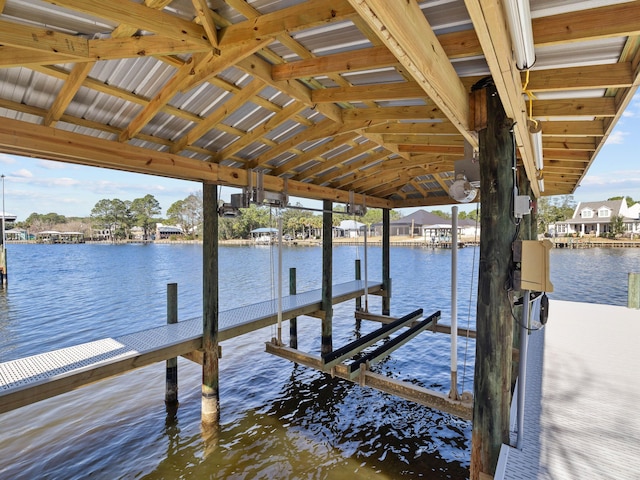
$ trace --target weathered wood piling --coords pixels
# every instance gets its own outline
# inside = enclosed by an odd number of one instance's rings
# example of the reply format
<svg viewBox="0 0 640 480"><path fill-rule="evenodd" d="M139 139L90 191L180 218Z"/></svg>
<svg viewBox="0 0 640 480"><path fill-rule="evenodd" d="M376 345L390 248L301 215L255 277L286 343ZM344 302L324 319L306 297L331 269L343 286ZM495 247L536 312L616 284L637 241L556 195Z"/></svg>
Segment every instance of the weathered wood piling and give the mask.
<svg viewBox="0 0 640 480"><path fill-rule="evenodd" d="M178 403L178 368L177 357L173 357L166 360L166 377L165 402L167 406L176 406ZM169 283L167 286L167 324L174 324L178 322L178 296L177 298L178 287L177 283Z"/></svg>
<svg viewBox="0 0 640 480"><path fill-rule="evenodd" d="M476 353L471 468L471 480L478 480L484 473L493 476L501 445L509 442L509 417L511 393L512 330L511 301L507 287L512 269L511 246L515 236L516 228L511 209L506 207L513 204L515 168L513 133L513 121L507 117L495 87L492 83L478 91L483 102L486 102L486 124L479 129L479 147L481 187L481 230L478 289Z"/></svg>
<svg viewBox="0 0 640 480"><path fill-rule="evenodd" d="M218 282L218 230L217 197L217 185L203 182L203 203L204 207L203 238L203 337L202 346L203 350L202 403L201 420L203 425L216 425L219 420L219 376L218 353L219 307Z"/></svg>

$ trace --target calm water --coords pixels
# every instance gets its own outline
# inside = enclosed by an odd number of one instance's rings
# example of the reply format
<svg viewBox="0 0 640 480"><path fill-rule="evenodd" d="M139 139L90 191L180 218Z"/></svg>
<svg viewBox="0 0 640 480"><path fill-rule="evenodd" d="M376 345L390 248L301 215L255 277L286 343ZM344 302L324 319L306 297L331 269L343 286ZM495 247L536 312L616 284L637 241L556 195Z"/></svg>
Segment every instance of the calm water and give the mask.
<svg viewBox="0 0 640 480"><path fill-rule="evenodd" d="M131 478L318 479L465 478L469 462L470 423L384 394L330 378L318 372L264 354L264 343L274 335L269 328L223 343L221 366L221 427L214 437L204 438L200 430L200 367L180 358L180 407L175 417L166 414L164 403L164 365L154 365L51 399L0 416L0 478ZM179 319L199 317L201 310L201 245L10 245L7 250L11 276L8 288L0 291L0 362L108 336L116 336L165 323L166 283L179 283ZM552 252L552 281L557 289L551 298L615 304L626 304L626 273L640 268L640 249L634 250L558 250ZM393 285L392 315L401 315L421 306L427 314L442 309L444 323L449 320L450 252L413 248L393 247L391 253ZM267 247L220 247L220 306L225 309L274 297L275 291L271 263L275 254ZM393 353L376 371L448 393L449 337L424 333ZM285 248L283 268L297 267L298 291L320 287L321 248ZM474 327L475 282L471 279L478 249L467 248L459 251L459 324ZM363 258L363 248L343 246L334 248L334 282L352 280L355 258ZM334 347L354 339L353 301L334 307ZM299 347L306 352L319 352L319 321L307 317L299 322ZM472 390L474 344L459 340L459 376L465 390ZM380 248L369 248L369 279L380 279ZM380 312L379 298L371 297L370 310ZM363 334L377 326L363 324Z"/></svg>

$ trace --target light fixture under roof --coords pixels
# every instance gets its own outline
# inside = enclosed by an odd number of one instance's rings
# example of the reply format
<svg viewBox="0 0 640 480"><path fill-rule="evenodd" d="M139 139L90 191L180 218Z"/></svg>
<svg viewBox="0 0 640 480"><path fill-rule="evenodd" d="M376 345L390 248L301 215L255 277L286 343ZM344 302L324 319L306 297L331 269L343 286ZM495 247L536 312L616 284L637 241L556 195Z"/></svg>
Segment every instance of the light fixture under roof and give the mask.
<svg viewBox="0 0 640 480"><path fill-rule="evenodd" d="M462 174L456 176L456 180L453 182L449 188L449 196L455 200L461 203L468 203L474 200L477 194L477 189L473 187L466 177Z"/></svg>
<svg viewBox="0 0 640 480"><path fill-rule="evenodd" d="M517 68L520 70L528 70L533 66L536 61L529 0L504 0L504 5L512 41Z"/></svg>

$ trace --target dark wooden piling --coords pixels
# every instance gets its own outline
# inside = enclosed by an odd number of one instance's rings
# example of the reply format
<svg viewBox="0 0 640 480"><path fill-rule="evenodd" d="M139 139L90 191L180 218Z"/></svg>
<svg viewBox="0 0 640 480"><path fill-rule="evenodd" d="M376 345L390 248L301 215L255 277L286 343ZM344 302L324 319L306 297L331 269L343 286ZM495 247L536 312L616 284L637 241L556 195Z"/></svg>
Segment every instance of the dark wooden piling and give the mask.
<svg viewBox="0 0 640 480"><path fill-rule="evenodd" d="M323 200L323 232L322 255L322 313L323 311L322 327L321 353L326 354L332 352L332 235L333 231L332 218L332 202L329 200Z"/></svg>
<svg viewBox="0 0 640 480"><path fill-rule="evenodd" d="M218 285L218 228L217 199L217 188L215 184L203 183L203 204L204 208L203 237L203 345L202 403L201 418L203 425L216 425L219 420L219 376L218 353L218 322L219 318Z"/></svg>
<svg viewBox="0 0 640 480"><path fill-rule="evenodd" d="M477 480L486 474L493 476L502 443L509 444L509 415L511 395L512 323L510 295L505 286L509 284L512 268L511 247L515 234L515 225L511 208L514 182L513 159L512 121L506 117L495 87L491 85L485 89L487 126L479 131L480 170L481 176L481 229L477 313L477 325L471 465L471 480Z"/></svg>
<svg viewBox="0 0 640 480"><path fill-rule="evenodd" d="M0 239L0 286L6 286L8 281L7 262L7 252L6 247Z"/></svg>
<svg viewBox="0 0 640 480"><path fill-rule="evenodd" d="M292 317L289 322L289 327L290 339L289 344L290 348L298 349L297 332L297 317ZM296 268L293 267L289 269L289 295L297 295L296 278Z"/></svg>
<svg viewBox="0 0 640 480"><path fill-rule="evenodd" d="M361 260L356 258L355 263L355 280L361 280ZM355 310L358 312L362 311L362 297L358 296L355 300ZM356 317L356 329L360 330L361 324L361 319L358 317Z"/></svg>
<svg viewBox="0 0 640 480"><path fill-rule="evenodd" d="M390 209L383 209L383 216L382 221L383 225L382 240L382 278L384 293L382 299L382 315L390 315L391 289L390 266Z"/></svg>
<svg viewBox="0 0 640 480"><path fill-rule="evenodd" d="M174 406L178 404L178 371L177 356L166 360L166 378L165 403L169 406ZM177 283L169 283L167 286L167 324L174 324L178 322L178 308L177 287Z"/></svg>

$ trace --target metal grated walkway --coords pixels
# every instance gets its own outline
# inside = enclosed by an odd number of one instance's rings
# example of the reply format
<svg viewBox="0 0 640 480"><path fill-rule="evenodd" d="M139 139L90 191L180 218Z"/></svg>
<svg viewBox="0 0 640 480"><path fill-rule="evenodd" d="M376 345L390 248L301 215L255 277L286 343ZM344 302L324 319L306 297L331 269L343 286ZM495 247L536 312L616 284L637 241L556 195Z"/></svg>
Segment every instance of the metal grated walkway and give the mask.
<svg viewBox="0 0 640 480"><path fill-rule="evenodd" d="M202 341L202 320L197 318L175 324L162 326L118 337L103 339L11 361L0 363L0 414L20 407L138 367L189 353L200 348ZM277 323L277 300L270 300L220 312L219 321L219 342ZM283 320L311 313L320 309L322 290L318 289L282 298ZM338 303L364 295L364 281L356 281L333 285L333 304ZM368 281L369 294L381 291L381 283Z"/></svg>
<svg viewBox="0 0 640 480"><path fill-rule="evenodd" d="M640 337L640 311L617 306L557 301L551 301L549 322L544 330L531 334L527 359L524 438L522 451L503 444L495 476L495 480L574 479L625 479L640 478L640 415L637 406L640 390L638 375L640 368L640 352L637 342Z"/></svg>

